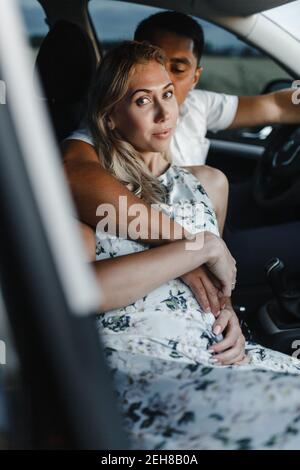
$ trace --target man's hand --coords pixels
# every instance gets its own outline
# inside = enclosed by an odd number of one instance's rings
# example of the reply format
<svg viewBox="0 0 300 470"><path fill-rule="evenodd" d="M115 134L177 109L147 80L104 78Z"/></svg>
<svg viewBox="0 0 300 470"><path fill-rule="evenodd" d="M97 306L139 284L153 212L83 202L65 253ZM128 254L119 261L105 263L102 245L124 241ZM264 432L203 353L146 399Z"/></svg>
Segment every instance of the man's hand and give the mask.
<svg viewBox="0 0 300 470"><path fill-rule="evenodd" d="M222 333L224 334L224 339L218 343L212 345L209 349L213 354L213 358L217 364L227 365L247 362L247 358L245 356L245 340L240 327L238 319L232 307L227 306L226 308L222 310L215 322L213 328L213 332L218 335Z"/></svg>
<svg viewBox="0 0 300 470"><path fill-rule="evenodd" d="M220 291L220 283L216 277L203 265L190 272L185 274L180 278L193 292L198 302L205 312L212 312L215 316L219 315L221 310L225 307L225 302L219 295Z"/></svg>

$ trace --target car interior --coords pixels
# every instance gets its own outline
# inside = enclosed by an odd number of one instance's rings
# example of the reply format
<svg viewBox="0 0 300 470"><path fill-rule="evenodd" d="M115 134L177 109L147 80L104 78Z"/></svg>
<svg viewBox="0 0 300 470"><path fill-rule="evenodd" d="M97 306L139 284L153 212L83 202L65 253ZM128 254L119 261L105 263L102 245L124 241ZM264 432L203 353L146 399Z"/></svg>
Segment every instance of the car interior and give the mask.
<svg viewBox="0 0 300 470"><path fill-rule="evenodd" d="M238 264L238 281L233 296L233 303L248 336L282 352L293 354L291 346L295 340L300 340L300 252L298 247L300 232L300 125L270 125L249 129L227 130L208 134L211 144L207 164L224 171L230 183L230 200L224 238ZM22 414L22 421L16 415L26 406L21 406L16 384L11 385L14 414L15 438L9 438L11 447L18 447L26 426L32 427L36 432L29 442L21 442L22 446L98 448L126 447L126 439L122 434L118 414L112 405L110 409L103 405L96 413L97 392L101 393L103 404L110 402L111 388L103 390L101 378L109 383L103 359L89 318L72 318L66 315L66 303L53 266L52 279L43 283L44 289L36 300L34 265L38 260L30 260L25 255L20 241L16 240L17 250L2 250L1 261L7 273L5 302L16 312L26 308L26 317L9 318L25 377L31 385L21 400L35 407L35 413ZM85 110L90 84L104 48L89 5L102 0L38 0L38 4L48 28L35 56L33 67L39 76L41 85L36 91L35 98L45 104L57 144L79 127ZM290 87L298 72L289 59L284 64L282 51L270 51L270 38L248 33L249 23L269 20L261 12L288 2L281 1L225 2L211 0L200 2L172 2L173 8L198 17L230 32L245 44L265 54L282 68L282 79L274 79L262 85L260 92L264 93ZM51 254L46 242L42 222L35 227L36 240L24 230L24 246L38 254L37 247L47 254L43 262L52 265ZM14 201L15 209L25 217L17 222L26 228L28 212L36 210L27 180L27 197L20 196ZM65 378L65 369L71 369L74 362L80 366L87 380L90 372L92 378L85 387L78 383L77 394L71 396L69 386L74 387L72 374ZM54 332L60 322L68 322L69 337L62 338L53 344L47 343L49 329ZM12 136L10 145L20 151L11 120L7 115L2 122L6 122L6 129L1 125L1 133ZM10 174L13 182L23 188L24 182L17 183L16 174L22 175L24 169L20 160L16 167L0 171L0 175ZM3 203L7 223L1 243L7 245L15 224ZM126 1L130 4L164 9L170 7L167 1ZM13 266L22 266L21 259L31 267L32 279L20 268L17 280ZM82 398L82 393L90 405L83 415L77 405ZM9 198L9 180L2 177L3 195ZM14 295L16 281L26 287L18 296ZM84 342L88 342L84 357L79 358L78 349ZM47 282L55 286L50 302L46 287ZM98 375L97 360L103 365L103 377ZM38 319L41 304L48 314ZM32 380L33 364L36 379ZM107 434L107 419L111 432ZM60 363L62 357L66 358L65 364ZM111 0L107 4L122 3ZM31 340L24 342L24 334ZM258 34L263 26L257 25ZM51 315L51 311L56 311L58 316ZM3 148L3 154L11 150ZM285 246L281 250L280 239ZM30 199L31 205L24 206Z"/></svg>

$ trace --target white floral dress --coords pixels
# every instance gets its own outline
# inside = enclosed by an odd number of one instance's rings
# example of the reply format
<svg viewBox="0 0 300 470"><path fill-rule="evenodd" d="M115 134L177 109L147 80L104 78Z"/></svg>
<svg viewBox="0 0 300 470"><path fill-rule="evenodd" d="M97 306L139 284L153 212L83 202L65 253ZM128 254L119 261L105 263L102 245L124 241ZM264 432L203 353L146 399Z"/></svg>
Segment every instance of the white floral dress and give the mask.
<svg viewBox="0 0 300 470"><path fill-rule="evenodd" d="M252 343L247 343L246 348L249 364L237 366L224 366L212 364L209 346L220 339L211 331L215 316L203 312L190 289L181 280L175 279L164 284L143 298L126 307L99 314L97 323L108 361L111 369L124 419L124 425L130 436L132 448L140 449L300 449L300 360ZM190 230L198 231L205 230L218 234L217 222L210 200L198 180L190 172L175 166L171 166L159 179L167 190L168 200L163 209ZM96 256L98 260L150 249L148 245L98 232ZM191 205L190 217L180 218L180 206L187 203ZM195 221L201 203L204 207L204 219L198 227Z"/></svg>

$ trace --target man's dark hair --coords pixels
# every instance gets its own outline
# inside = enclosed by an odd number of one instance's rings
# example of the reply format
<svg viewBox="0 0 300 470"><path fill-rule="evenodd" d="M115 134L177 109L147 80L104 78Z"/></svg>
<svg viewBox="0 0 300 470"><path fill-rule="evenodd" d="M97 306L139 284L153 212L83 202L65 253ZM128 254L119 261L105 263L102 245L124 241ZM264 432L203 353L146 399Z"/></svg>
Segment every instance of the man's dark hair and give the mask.
<svg viewBox="0 0 300 470"><path fill-rule="evenodd" d="M193 52L197 59L198 63L202 55L204 44L203 28L190 16L174 11L164 11L150 16L138 24L133 38L137 41L151 40L155 31L159 30L171 32L181 36L185 36L193 41Z"/></svg>

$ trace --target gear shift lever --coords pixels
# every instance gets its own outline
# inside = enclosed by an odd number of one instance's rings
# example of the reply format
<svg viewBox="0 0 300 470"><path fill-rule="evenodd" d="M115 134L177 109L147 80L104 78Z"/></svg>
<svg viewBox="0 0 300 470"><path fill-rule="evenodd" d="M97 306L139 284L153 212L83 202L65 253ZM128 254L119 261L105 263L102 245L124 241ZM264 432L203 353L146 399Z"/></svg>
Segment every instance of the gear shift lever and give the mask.
<svg viewBox="0 0 300 470"><path fill-rule="evenodd" d="M273 258L266 264L265 269L267 278L271 286L272 291L275 297L277 298L283 293L287 291L287 284L285 275L284 271L285 267L283 262L278 258Z"/></svg>
<svg viewBox="0 0 300 470"><path fill-rule="evenodd" d="M271 286L273 294L277 301L280 310L279 317L286 322L296 321L300 319L300 292L293 291L288 289L285 275L284 270L285 269L284 264L279 258L274 258L269 261L265 267L267 278Z"/></svg>
<svg viewBox="0 0 300 470"><path fill-rule="evenodd" d="M267 279L272 289L273 294L273 298L260 307L257 313L257 318L259 329L256 333L258 334L260 342L271 348L291 355L295 352L294 349L295 340L300 339L300 289L298 292L289 288L285 275L284 263L279 258L273 258L267 263L265 267Z"/></svg>

